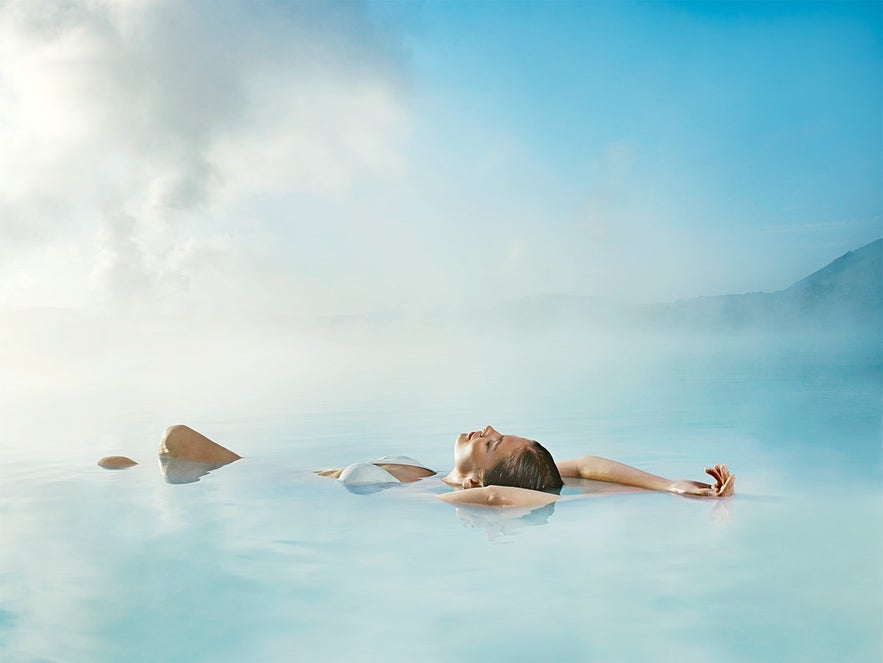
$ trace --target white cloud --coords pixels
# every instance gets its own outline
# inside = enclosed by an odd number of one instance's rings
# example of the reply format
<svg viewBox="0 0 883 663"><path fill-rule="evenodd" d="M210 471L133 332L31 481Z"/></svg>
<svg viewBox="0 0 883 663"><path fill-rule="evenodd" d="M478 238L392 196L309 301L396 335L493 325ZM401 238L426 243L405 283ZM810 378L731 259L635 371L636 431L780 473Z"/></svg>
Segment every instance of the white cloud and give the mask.
<svg viewBox="0 0 883 663"><path fill-rule="evenodd" d="M406 171L399 147L408 127L401 56L389 45L395 43L354 4L326 6L315 3L194 3L87 0L80 2L11 2L0 7L0 176L0 257L6 258L0 271L0 304L46 304L46 288L27 285L47 246L80 255L51 299L57 303L75 280L110 300L170 298L185 293L206 260L236 264L236 223L225 216L237 204L263 194L301 192L323 196L344 196L356 180L398 178ZM43 284L62 273L51 268L41 274Z"/></svg>
<svg viewBox="0 0 883 663"><path fill-rule="evenodd" d="M408 120L397 99L373 82L352 82L344 92L336 85L319 84L309 88L291 87L283 74L253 82L248 95L255 99L273 99L273 103L265 107L258 104L248 110L248 122L221 136L215 141L210 153L229 189L228 195L259 192L282 193L304 191L312 193L343 194L352 186L354 180L365 176L385 178L402 176L405 166L394 138Z"/></svg>

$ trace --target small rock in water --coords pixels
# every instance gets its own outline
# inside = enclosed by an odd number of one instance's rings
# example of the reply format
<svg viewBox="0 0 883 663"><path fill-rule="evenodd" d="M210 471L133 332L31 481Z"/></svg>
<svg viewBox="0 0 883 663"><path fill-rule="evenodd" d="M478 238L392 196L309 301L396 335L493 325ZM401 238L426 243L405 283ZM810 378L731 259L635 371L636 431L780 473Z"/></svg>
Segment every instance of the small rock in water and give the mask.
<svg viewBox="0 0 883 663"><path fill-rule="evenodd" d="M200 433L184 425L175 425L166 429L161 442L159 452L160 456L167 456L184 460L196 461L204 463L213 463L224 464L232 462L241 458L238 454L214 442Z"/></svg>
<svg viewBox="0 0 883 663"><path fill-rule="evenodd" d="M99 460L97 464L102 467L108 469L125 469L138 464L136 461L124 456L108 456Z"/></svg>

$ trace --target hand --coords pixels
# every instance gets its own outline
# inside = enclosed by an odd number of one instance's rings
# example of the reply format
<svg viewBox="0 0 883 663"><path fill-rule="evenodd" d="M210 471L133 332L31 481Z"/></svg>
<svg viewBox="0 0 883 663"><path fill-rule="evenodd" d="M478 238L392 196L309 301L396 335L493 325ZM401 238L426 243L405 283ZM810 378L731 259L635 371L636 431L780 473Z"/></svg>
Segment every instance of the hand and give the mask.
<svg viewBox="0 0 883 663"><path fill-rule="evenodd" d="M734 494L735 475L731 474L725 465L715 465L711 468L706 468L705 472L715 479L714 486L705 483L693 481L678 481L673 483L669 490L674 493L689 496L717 498L727 497Z"/></svg>
<svg viewBox="0 0 883 663"><path fill-rule="evenodd" d="M338 468L336 469L330 469L318 471L314 472L320 476L333 478L338 479L344 468Z"/></svg>

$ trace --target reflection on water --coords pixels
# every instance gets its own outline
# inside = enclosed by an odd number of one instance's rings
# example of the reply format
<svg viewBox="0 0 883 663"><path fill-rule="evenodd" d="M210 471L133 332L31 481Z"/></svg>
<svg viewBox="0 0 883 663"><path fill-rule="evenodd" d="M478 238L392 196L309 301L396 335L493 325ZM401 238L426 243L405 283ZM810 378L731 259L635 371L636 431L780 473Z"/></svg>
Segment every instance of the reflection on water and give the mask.
<svg viewBox="0 0 883 663"><path fill-rule="evenodd" d="M159 456L161 472L166 482L170 484L184 484L198 482L200 478L206 475L210 472L230 464L229 462L209 463L180 459L164 455Z"/></svg>
<svg viewBox="0 0 883 663"><path fill-rule="evenodd" d="M387 489L400 486L400 484L396 482L392 482L371 484L350 484L339 482L346 490L353 494L360 495L370 495L382 492Z"/></svg>
<svg viewBox="0 0 883 663"><path fill-rule="evenodd" d="M469 527L485 529L489 543L514 534L519 528L545 525L554 512L555 502L536 508L497 508L474 506L459 506L456 510L457 517Z"/></svg>
<svg viewBox="0 0 883 663"><path fill-rule="evenodd" d="M263 375L266 384L196 401L184 389L168 402L138 403L107 417L103 408L72 407L79 392L100 404L84 372L72 393L34 392L3 403L4 442L0 470L0 654L3 660L174 661L413 660L416 648L438 661L560 660L565 661L879 661L883 655L879 633L883 610L883 523L879 357L797 352L784 345L765 350L709 352L690 345L683 354L642 364L641 346L596 360L568 351L567 361L549 358L548 345L505 350L501 361L451 356L369 376L337 374L325 397L293 398L314 384L275 369ZM674 478L701 479L705 465L725 461L739 478L735 498L712 502L654 493L574 484L559 503L531 511L454 508L437 500L430 481L355 495L311 471L389 454L411 454L440 470L450 466L454 435L486 424L539 439L559 459L595 453ZM154 457L157 437L173 421L185 421L246 457L225 468L176 462L109 473L94 464L101 453ZM430 368L443 364L463 379L447 384ZM379 394L377 375L389 378L386 391ZM26 437L41 420L40 436Z"/></svg>

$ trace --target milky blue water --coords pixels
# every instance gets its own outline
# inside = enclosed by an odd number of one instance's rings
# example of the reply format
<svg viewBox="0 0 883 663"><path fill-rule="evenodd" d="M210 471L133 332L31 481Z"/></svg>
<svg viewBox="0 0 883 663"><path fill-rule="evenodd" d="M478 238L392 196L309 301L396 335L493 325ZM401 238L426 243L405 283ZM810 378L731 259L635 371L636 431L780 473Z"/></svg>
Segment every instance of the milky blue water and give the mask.
<svg viewBox="0 0 883 663"><path fill-rule="evenodd" d="M879 661L883 655L883 499L881 493L881 364L879 347L840 343L825 349L780 340L755 344L637 338L582 352L562 350L563 339L511 340L456 349L443 343L407 352L399 345L326 347L308 371L298 356L230 348L199 375L181 368L186 347L167 363L114 357L99 375L75 362L61 380L23 376L5 395L0 483L0 644L3 661L684 661ZM362 496L310 471L394 453L410 455L439 470L449 470L455 434L491 423L503 431L537 438L560 459L587 453L609 457L675 478L700 478L704 465L725 461L737 476L737 496L717 502L646 492L587 496L532 513L455 509L435 499L436 486L401 486ZM155 454L164 427L185 422L246 457L189 485L165 482ZM133 470L107 471L94 465L100 457L118 452L141 461Z"/></svg>

